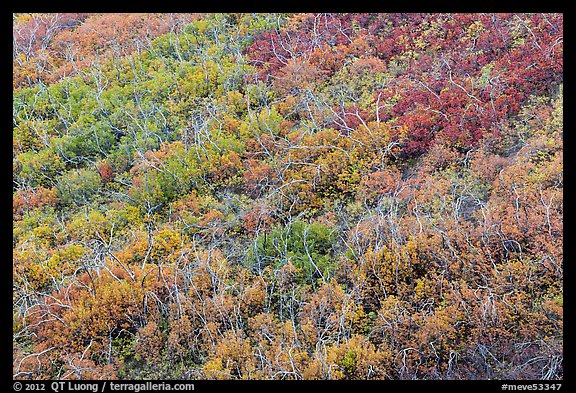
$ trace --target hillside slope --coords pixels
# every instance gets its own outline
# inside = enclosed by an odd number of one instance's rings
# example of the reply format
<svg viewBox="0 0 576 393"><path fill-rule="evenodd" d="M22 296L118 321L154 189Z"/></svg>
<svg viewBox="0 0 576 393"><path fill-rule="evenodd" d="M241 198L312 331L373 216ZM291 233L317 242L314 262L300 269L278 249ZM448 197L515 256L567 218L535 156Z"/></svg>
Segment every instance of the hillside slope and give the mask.
<svg viewBox="0 0 576 393"><path fill-rule="evenodd" d="M18 14L13 17L13 377L19 379L563 379L563 15L556 14L309 14Z"/></svg>

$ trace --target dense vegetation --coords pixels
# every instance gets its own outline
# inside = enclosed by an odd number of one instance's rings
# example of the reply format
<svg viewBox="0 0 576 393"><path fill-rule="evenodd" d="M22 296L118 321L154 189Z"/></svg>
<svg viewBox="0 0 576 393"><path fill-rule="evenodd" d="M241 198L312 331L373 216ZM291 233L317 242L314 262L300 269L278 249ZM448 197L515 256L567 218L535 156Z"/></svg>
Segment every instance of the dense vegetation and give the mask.
<svg viewBox="0 0 576 393"><path fill-rule="evenodd" d="M13 31L13 376L21 379L563 379L563 14L309 14L14 14Z"/></svg>

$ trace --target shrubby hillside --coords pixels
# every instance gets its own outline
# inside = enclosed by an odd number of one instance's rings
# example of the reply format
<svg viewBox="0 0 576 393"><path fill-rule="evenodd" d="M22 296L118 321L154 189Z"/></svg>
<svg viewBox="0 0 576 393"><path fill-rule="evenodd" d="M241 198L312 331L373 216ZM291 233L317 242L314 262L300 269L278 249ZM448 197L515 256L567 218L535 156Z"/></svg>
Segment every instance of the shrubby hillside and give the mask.
<svg viewBox="0 0 576 393"><path fill-rule="evenodd" d="M563 379L563 14L317 14L13 14L13 377L22 379Z"/></svg>

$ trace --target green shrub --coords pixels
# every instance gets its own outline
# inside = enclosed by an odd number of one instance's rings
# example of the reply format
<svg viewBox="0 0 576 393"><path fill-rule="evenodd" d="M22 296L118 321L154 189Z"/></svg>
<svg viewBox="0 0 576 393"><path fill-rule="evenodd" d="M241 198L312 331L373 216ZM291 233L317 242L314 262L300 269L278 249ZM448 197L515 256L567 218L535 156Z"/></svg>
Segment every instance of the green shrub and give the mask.
<svg viewBox="0 0 576 393"><path fill-rule="evenodd" d="M333 245L335 238L334 230L325 224L317 223L310 224L300 221L296 221L285 227L278 227L265 234L258 237L248 253L248 262L260 269L273 263L277 269L290 261L294 266L301 270L300 277L305 283L311 283L318 279L327 279L333 272L336 266L334 259Z"/></svg>

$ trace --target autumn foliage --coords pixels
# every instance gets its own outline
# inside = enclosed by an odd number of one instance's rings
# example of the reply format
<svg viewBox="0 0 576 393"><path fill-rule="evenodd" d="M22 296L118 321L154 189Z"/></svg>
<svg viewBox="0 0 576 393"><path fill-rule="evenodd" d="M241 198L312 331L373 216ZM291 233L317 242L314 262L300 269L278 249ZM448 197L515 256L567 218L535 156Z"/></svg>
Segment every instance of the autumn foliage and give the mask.
<svg viewBox="0 0 576 393"><path fill-rule="evenodd" d="M563 15L550 13L322 14L13 14L13 379L494 379L557 380L563 379Z"/></svg>

